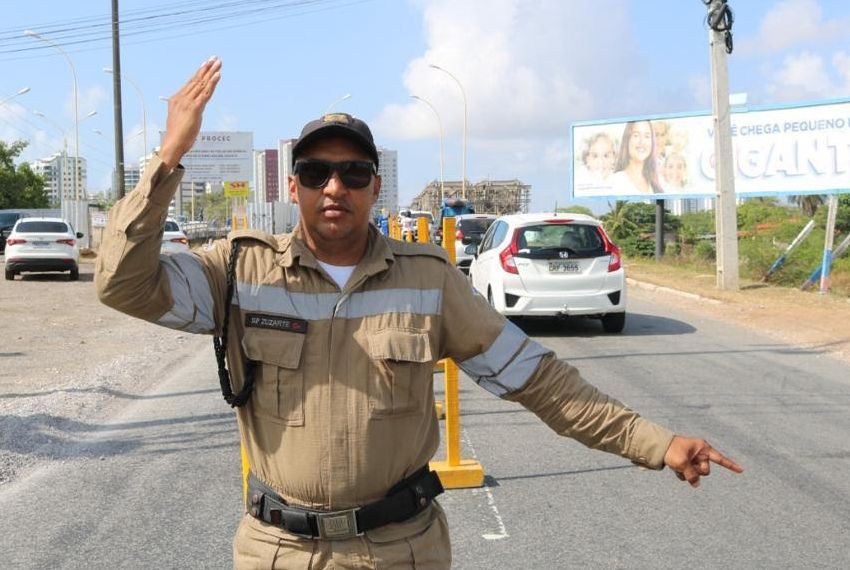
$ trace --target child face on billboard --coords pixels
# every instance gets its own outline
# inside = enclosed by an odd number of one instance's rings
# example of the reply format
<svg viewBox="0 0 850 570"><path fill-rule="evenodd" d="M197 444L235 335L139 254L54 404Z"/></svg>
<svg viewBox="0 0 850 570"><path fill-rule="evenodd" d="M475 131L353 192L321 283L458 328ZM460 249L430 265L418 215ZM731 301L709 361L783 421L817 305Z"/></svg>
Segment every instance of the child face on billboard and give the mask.
<svg viewBox="0 0 850 570"><path fill-rule="evenodd" d="M590 172L602 176L604 176L612 172L615 164L615 153L613 141L606 135L598 135L589 146L585 162L586 166Z"/></svg>
<svg viewBox="0 0 850 570"><path fill-rule="evenodd" d="M684 186L686 174L686 163L683 157L677 154L673 154L668 156L664 164L664 178L671 186L678 187Z"/></svg>

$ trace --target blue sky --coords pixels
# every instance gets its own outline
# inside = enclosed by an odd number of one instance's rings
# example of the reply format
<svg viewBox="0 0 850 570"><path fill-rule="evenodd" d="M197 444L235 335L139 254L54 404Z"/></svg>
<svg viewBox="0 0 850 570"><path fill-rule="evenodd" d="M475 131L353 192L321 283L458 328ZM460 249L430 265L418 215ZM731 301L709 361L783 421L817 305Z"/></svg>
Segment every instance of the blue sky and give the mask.
<svg viewBox="0 0 850 570"><path fill-rule="evenodd" d="M606 203L569 200L569 126L576 121L710 109L708 34L705 24L706 9L701 0L325 0L312 2L270 1L252 3L267 10L250 17L231 17L202 25L190 24L196 16L175 14L157 22L157 29L131 35L143 21L125 24L121 71L139 85L146 101L148 144L152 147L165 123L166 106L158 97L174 93L206 58L217 54L224 62L222 81L205 114L204 130L252 130L256 148L275 148L278 139L297 136L301 126L347 93L352 96L333 107L359 116L371 124L379 145L398 150L400 202L406 203L439 174L439 127L432 111L409 95L426 97L440 113L444 129L445 179L461 178L463 107L459 88L448 76L428 67L431 62L451 71L465 86L469 111L467 176L470 180L518 178L532 186L532 209L539 210L578 202L604 212ZM850 3L843 0L729 0L735 14L733 55L729 56L730 92L747 92L751 106L850 96ZM69 68L62 56L21 33L27 28L46 35L53 30L109 21L110 2L50 0L24 3L7 0L0 31L0 101L27 86L32 90L0 106L0 139L30 141L25 160L48 155L63 146L59 126L73 137L72 82ZM111 77L101 70L112 65L110 39L70 45L88 36L52 34L68 50L78 74L81 116L96 109L97 113L80 124L82 154L88 159L90 191L104 190L111 183L113 126ZM183 0L161 1L120 0L122 19L221 5L224 0ZM142 154L142 112L138 94L125 83L123 97L127 163ZM52 123L33 115L33 110L46 114Z"/></svg>

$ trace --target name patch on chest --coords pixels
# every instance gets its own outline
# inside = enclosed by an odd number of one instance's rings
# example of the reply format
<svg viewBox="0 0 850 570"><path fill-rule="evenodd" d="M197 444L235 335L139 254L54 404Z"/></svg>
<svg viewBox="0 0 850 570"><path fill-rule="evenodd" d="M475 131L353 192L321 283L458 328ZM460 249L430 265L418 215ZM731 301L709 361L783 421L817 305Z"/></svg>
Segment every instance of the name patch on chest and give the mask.
<svg viewBox="0 0 850 570"><path fill-rule="evenodd" d="M306 334L308 324L306 320L292 318L285 316L256 313L246 313L246 327L252 327L277 330Z"/></svg>

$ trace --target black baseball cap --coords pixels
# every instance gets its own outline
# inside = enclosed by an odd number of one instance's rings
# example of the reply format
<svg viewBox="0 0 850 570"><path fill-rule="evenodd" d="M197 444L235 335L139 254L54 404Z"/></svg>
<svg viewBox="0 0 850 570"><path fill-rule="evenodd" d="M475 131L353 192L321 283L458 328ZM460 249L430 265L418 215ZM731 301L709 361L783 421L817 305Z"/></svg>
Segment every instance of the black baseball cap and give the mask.
<svg viewBox="0 0 850 570"><path fill-rule="evenodd" d="M365 151L378 167L378 152L371 131L365 122L346 113L330 113L307 123L303 128L299 137L294 143L292 151L293 162L303 151L313 143L324 138L333 137L342 137L354 143Z"/></svg>

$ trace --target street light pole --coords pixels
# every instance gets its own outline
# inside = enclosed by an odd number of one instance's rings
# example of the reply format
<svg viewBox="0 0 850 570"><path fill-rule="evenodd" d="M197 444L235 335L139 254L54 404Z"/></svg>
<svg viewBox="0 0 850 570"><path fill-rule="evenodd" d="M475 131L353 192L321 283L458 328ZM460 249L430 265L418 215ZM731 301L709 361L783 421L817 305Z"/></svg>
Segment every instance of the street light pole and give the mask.
<svg viewBox="0 0 850 570"><path fill-rule="evenodd" d="M468 109L466 93L461 82L457 77L447 70L434 64L430 64L430 67L445 73L454 80L460 89L462 95L464 107L463 134L462 179L462 198L466 200L466 177L467 155L467 133Z"/></svg>
<svg viewBox="0 0 850 570"><path fill-rule="evenodd" d="M341 102L350 98L351 98L351 94L349 93L334 101L328 106L325 112L325 114L329 114L333 107L337 104Z"/></svg>
<svg viewBox="0 0 850 570"><path fill-rule="evenodd" d="M440 115L434 106L429 101L422 97L415 95L411 95L412 98L426 104L434 113L438 121L439 133L439 147L440 179L441 203L445 199L444 178L444 173L443 166L444 168L443 153L443 129Z"/></svg>
<svg viewBox="0 0 850 570"><path fill-rule="evenodd" d="M64 56L72 72L73 84L74 111L75 143L73 167L72 189L74 196L74 227L80 229L78 176L80 171L79 166L79 125L78 102L78 83L76 71L73 63L66 51L53 41L31 30L25 30L24 34L35 39L43 42L57 50ZM86 234L88 234L88 228L86 228Z"/></svg>
<svg viewBox="0 0 850 570"><path fill-rule="evenodd" d="M15 93L1 100L0 101L0 105L2 105L18 96L28 93L31 89L29 87L25 87L20 89Z"/></svg>

